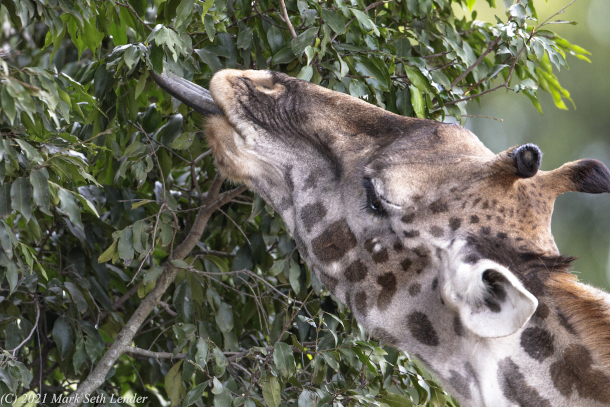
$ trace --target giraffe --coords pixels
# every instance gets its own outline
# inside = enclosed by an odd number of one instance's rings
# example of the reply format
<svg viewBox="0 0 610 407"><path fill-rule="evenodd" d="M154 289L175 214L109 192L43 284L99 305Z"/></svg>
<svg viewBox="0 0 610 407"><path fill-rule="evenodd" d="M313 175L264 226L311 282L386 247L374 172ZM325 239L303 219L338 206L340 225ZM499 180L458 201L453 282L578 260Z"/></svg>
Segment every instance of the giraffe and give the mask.
<svg viewBox="0 0 610 407"><path fill-rule="evenodd" d="M246 184L277 210L292 234L303 257L322 284L353 311L357 319L377 339L415 355L464 406L601 406L610 404L610 294L581 283L569 271L572 258L560 255L549 226L555 198L568 190L595 194L610 191L610 172L601 162L587 159L568 163L552 171L539 171L542 154L537 146L528 143L494 155L469 131L457 125L395 115L359 99L275 72L222 70L211 79L209 91L174 76L153 76L163 88L200 112L209 115L205 132L220 172L233 181Z"/></svg>

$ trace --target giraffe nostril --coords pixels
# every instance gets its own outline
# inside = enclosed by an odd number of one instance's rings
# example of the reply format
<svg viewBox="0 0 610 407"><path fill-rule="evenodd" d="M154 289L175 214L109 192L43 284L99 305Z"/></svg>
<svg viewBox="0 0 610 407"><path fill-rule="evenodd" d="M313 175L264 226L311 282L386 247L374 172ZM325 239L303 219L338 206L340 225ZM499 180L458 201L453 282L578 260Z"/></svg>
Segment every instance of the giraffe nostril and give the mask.
<svg viewBox="0 0 610 407"><path fill-rule="evenodd" d="M525 144L515 149L513 153L513 158L517 176L524 178L528 178L533 176L537 173L541 163L542 153L536 144Z"/></svg>

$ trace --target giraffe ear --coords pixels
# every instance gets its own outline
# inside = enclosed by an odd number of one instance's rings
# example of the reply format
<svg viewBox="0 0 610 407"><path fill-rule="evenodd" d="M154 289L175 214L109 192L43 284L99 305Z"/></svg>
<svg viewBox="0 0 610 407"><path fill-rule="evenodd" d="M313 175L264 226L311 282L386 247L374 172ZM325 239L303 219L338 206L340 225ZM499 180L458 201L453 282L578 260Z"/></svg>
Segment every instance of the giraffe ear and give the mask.
<svg viewBox="0 0 610 407"><path fill-rule="evenodd" d="M444 301L458 312L462 323L468 330L481 337L501 337L513 334L527 323L538 306L538 302L535 296L525 289L521 283L510 270L490 260L478 260L475 264L461 263L455 271L444 276L441 294Z"/></svg>
<svg viewBox="0 0 610 407"><path fill-rule="evenodd" d="M610 172L606 166L600 161L593 159L583 159L576 161L567 163L560 167L543 175L543 180L545 180L548 188L554 191L556 195L571 191L598 194L606 192L610 192Z"/></svg>

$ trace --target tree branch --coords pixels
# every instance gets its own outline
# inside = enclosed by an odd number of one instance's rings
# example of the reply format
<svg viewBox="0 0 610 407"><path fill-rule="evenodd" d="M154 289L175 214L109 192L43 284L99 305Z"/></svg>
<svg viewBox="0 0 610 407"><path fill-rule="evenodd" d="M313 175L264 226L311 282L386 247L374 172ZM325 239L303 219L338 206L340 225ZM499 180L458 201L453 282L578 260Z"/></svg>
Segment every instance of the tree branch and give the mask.
<svg viewBox="0 0 610 407"><path fill-rule="evenodd" d="M184 359L188 356L186 353L179 353L175 355L170 352L156 352L136 347L132 346L129 346L124 349L124 353L132 355L138 355L160 359Z"/></svg>
<svg viewBox="0 0 610 407"><path fill-rule="evenodd" d="M475 67L479 65L483 60L493 49L500 41L502 37L498 36L479 57L474 63L470 66L457 78L454 81L451 85L451 89L453 88L472 71Z"/></svg>
<svg viewBox="0 0 610 407"><path fill-rule="evenodd" d="M280 0L280 3L282 11L286 24L287 24L291 34L293 38L294 38L298 37L290 21L285 4L285 0Z"/></svg>
<svg viewBox="0 0 610 407"><path fill-rule="evenodd" d="M365 13L371 9L376 7L382 4L387 3L390 1L388 0L384 1L379 1L371 4L365 8L364 8L363 12L365 12ZM345 29L346 28L357 18L354 17L348 21L345 25ZM333 42L339 34L336 34L332 37L331 42Z"/></svg>
<svg viewBox="0 0 610 407"><path fill-rule="evenodd" d="M142 324L153 309L158 305L161 298L167 289L173 282L179 270L178 268L172 266L167 261L164 271L156 281L155 287L140 304L126 324L121 330L112 344L102 357L97 365L89 375L69 397L69 402L61 405L61 407L76 407L84 401L85 395L94 393L103 383L107 374L121 355L128 351L134 352L131 342ZM180 260L185 258L196 246L212 213L218 208L248 188L244 186L219 194L223 181L222 177L216 176L210 187L189 233L182 243L176 247L170 260Z"/></svg>

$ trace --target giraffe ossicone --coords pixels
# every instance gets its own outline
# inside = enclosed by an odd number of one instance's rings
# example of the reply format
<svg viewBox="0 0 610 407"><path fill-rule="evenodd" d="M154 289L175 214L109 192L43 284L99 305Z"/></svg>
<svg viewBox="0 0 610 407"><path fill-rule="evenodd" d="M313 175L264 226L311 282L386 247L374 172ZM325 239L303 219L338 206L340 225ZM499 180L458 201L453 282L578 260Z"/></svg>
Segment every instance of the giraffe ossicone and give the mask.
<svg viewBox="0 0 610 407"><path fill-rule="evenodd" d="M541 151L530 143L495 155L471 133L460 126L394 115L359 99L275 72L226 70L218 72L210 81L212 108L209 95L172 76L156 81L198 111L214 114L207 120L206 135L220 171L231 180L247 184L279 212L293 236L303 257L321 282L353 311L358 321L377 338L417 356L457 398L463 406L597 406L610 405L610 295L580 283L568 270L573 259L559 254L549 227L554 201L559 194L570 191L593 193L610 192L610 171L597 160L578 160L551 171L539 171Z"/></svg>

